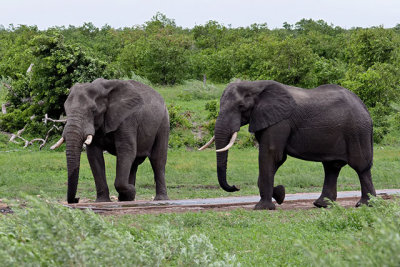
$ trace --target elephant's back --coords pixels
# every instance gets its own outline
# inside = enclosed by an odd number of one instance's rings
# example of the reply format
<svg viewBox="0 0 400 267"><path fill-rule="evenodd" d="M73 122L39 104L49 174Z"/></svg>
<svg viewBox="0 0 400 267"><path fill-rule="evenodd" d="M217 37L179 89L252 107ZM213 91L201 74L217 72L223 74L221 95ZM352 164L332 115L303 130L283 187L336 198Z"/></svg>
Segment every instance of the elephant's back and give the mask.
<svg viewBox="0 0 400 267"><path fill-rule="evenodd" d="M164 107L165 103L163 98L156 90L149 86L134 80L129 80L129 84L130 82L133 86L133 89L137 91L141 96L142 97L145 104L158 104Z"/></svg>

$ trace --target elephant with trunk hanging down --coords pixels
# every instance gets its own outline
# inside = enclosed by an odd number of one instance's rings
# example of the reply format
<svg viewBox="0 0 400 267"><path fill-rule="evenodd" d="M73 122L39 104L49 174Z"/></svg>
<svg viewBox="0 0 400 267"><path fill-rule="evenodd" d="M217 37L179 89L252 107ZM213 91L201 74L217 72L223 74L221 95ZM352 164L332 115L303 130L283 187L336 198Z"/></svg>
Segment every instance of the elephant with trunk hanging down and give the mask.
<svg viewBox="0 0 400 267"><path fill-rule="evenodd" d="M258 183L261 199L254 209L276 209L271 197L276 199L278 203L284 200L284 188L280 186L274 187L274 176L278 169L285 161L288 155L304 160L322 162L325 173L325 177L321 195L313 204L318 207L327 207L326 198L335 202L337 195L337 179L341 168L347 164L357 172L361 186L361 198L356 205L367 204L369 199L369 194L376 195L371 176L371 172L373 153L372 130L372 120L366 107L356 95L345 88L335 85L323 85L313 89L303 89L286 85L273 81L243 81L229 84L224 91L220 100L220 111L215 126L215 135L202 149L208 146L215 140L217 151L217 174L220 185L225 191L232 192L240 189L229 185L226 180L228 150L232 145L241 126L249 124L249 131L254 133L259 145L259 172Z"/></svg>
<svg viewBox="0 0 400 267"><path fill-rule="evenodd" d="M52 149L61 145L64 140L66 141L66 152L68 175L68 188L67 199L68 203L78 203L79 199L75 198L77 189L82 145L86 144L87 157L94 177L97 194L97 202L110 201L108 185L106 179L103 151L107 151L117 157L115 187L119 194L119 201L133 201L136 193L135 186L137 167L148 157L153 169L156 188L156 195L154 200L163 200L168 199L165 181L165 168L167 157L169 130L169 116L163 99L154 89L135 81L127 81L98 79L91 83L77 84L72 87L64 105L67 117L67 122L62 137Z"/></svg>

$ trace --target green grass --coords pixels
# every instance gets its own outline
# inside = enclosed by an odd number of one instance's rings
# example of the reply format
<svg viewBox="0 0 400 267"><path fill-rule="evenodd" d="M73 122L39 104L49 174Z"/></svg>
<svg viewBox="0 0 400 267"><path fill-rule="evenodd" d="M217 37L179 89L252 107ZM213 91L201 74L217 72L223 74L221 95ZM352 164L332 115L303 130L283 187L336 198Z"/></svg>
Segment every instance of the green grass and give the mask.
<svg viewBox="0 0 400 267"><path fill-rule="evenodd" d="M389 248L400 249L400 238L388 236L378 242L385 244L380 248L373 244L380 232L387 230L386 234L398 235L399 221L395 222L392 229L386 229L394 218L398 218L400 209L399 204L385 203L378 201L375 208L346 209L336 206L331 210L318 209L303 211L277 211L273 212L237 210L226 212L207 212L197 213L127 216L116 219L125 224L131 222L137 228L147 230L157 224L163 224L167 222L181 230L184 237L194 234L200 234L205 233L218 250L236 255L237 260L245 266L308 266L312 264L316 266L347 266L356 266L348 263L355 263L358 255L368 267L368 260L379 262L382 258L387 257L381 263L391 261L390 257L400 263L398 255L391 255L391 250L381 251ZM373 249L380 251L381 255L374 255ZM363 251L371 251L370 255L362 255ZM381 219L379 226L375 229L374 224ZM387 225L382 227L382 223Z"/></svg>
<svg viewBox="0 0 400 267"><path fill-rule="evenodd" d="M329 209L300 210L296 211L249 211L240 209L227 212L212 212L147 215L128 215L113 217L104 217L88 212L69 209L57 204L35 198L25 198L26 203L20 206L14 204L15 215L0 216L0 256L5 266L19 266L23 263L35 266L107 266L111 265L126 266L363 266L398 266L400 262L400 237L398 233L400 225L400 203L373 199L373 207L366 207L345 209L336 205Z"/></svg>
<svg viewBox="0 0 400 267"><path fill-rule="evenodd" d="M169 149L166 171L166 177L168 193L171 199L196 198L231 196L258 195L257 179L258 175L258 152L256 148L248 148L246 149L231 149L228 161L228 180L230 184L234 184L241 187L240 192L231 193L225 192L219 187L216 174L216 167L215 152L211 149L204 151L189 151L182 149ZM65 201L67 177L65 152L37 151L24 151L0 152L0 198L16 198L20 192L32 195L44 194L51 198ZM275 183L284 185L288 193L305 192L320 192L323 184L323 169L321 163L307 162L289 157L276 174ZM400 158L400 147L379 147L375 149L373 173L373 181L377 189L390 188L400 188L400 169L398 165ZM145 199L150 200L155 194L155 188L152 169L147 159L139 168L137 176L137 199ZM77 196L93 200L95 197L94 180L85 153L82 153L80 175ZM357 174L347 166L341 170L338 182L338 190L360 190ZM115 157L105 153L106 172L111 195L118 196L113 186L115 174Z"/></svg>

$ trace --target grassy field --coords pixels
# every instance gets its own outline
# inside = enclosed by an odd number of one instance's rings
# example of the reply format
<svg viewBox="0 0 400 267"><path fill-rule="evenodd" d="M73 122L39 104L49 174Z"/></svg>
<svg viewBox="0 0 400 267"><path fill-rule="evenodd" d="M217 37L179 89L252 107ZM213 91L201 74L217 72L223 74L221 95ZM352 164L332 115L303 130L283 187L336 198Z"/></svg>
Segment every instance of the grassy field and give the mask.
<svg viewBox="0 0 400 267"><path fill-rule="evenodd" d="M211 149L202 152L179 149L169 151L166 172L166 176L168 192L171 199L198 198L228 196L257 195L258 191L257 185L258 169L257 156L258 152L256 148L232 149L229 154L228 169L228 182L240 186L241 191L233 193L225 192L219 187L216 174L215 152ZM21 193L26 193L32 195L44 194L50 198L58 200L65 200L67 175L65 152L35 151L18 151L16 152L0 152L0 197L15 198ZM278 170L276 177L276 184L284 184L288 193L305 192L317 192L321 191L323 180L323 169L320 163L302 161L290 157L285 164ZM377 147L375 151L373 174L373 181L377 189L392 188L400 188L400 170L398 166L400 159L400 148L384 147ZM139 168L137 179L137 199L152 199L155 193L152 169L147 159ZM78 188L78 197L89 199L95 199L94 182L85 153L82 152L80 176ZM338 184L338 190L360 190L358 177L352 169L347 166L340 173ZM112 195L117 195L113 185L115 174L115 157L106 153L105 157L108 182Z"/></svg>

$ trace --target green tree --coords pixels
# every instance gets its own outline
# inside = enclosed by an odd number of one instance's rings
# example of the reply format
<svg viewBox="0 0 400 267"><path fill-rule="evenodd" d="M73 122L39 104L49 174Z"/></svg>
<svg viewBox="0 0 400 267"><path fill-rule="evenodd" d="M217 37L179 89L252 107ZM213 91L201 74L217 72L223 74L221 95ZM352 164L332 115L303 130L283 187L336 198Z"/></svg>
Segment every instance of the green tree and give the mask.
<svg viewBox="0 0 400 267"><path fill-rule="evenodd" d="M290 37L282 41L270 42L264 51L264 56L269 58L258 66L258 72L262 74L256 79L272 79L290 85L310 87L315 86L311 76L313 72L316 56L310 47L306 45L305 41L301 38L294 38Z"/></svg>
<svg viewBox="0 0 400 267"><path fill-rule="evenodd" d="M188 60L188 53L187 51L191 43L187 36L180 34L173 34L171 35L168 29L160 29L159 33L143 37L142 37L134 43L126 46L122 51L119 57L120 64L123 74L129 77L132 72L145 77L153 83L166 84L171 84L180 83L187 78Z"/></svg>
<svg viewBox="0 0 400 267"><path fill-rule="evenodd" d="M390 103L399 99L400 95L399 85L400 81L400 68L396 66L386 63L381 63L377 62L366 71L365 72L361 66L354 66L346 73L346 77L342 84L344 87L348 88L358 95L367 107L373 108L379 103L388 108L390 107Z"/></svg>
<svg viewBox="0 0 400 267"><path fill-rule="evenodd" d="M59 32L50 31L34 38L30 43L34 60L34 65L32 71L23 75L19 75L14 81L12 85L13 91L8 94L7 98L11 103L15 113L12 112L6 116L11 116L15 115L15 122L8 125L4 125L4 119L1 126L7 130L15 129L16 125L20 126L22 121L26 123L34 123L36 120L30 121L29 116L36 115L37 122L41 120L42 116L47 113L50 117L57 118L64 112L63 104L68 94L68 90L73 84L77 83L90 82L99 77L109 78L112 74L105 71L106 67L105 63L87 56L79 47L65 44L63 37Z"/></svg>
<svg viewBox="0 0 400 267"><path fill-rule="evenodd" d="M377 28L359 29L354 31L351 36L349 45L347 55L349 62L360 65L367 69L372 66L376 63L388 63L392 57L396 47L398 47L399 43L395 44L393 32L394 31L385 29L382 27L375 27Z"/></svg>
<svg viewBox="0 0 400 267"><path fill-rule="evenodd" d="M13 79L16 79L18 75L24 74L27 70L30 65L33 61L33 56L29 44L32 39L39 34L39 29L35 26L29 26L21 25L15 28L12 24L8 30L4 29L0 31L0 77L9 77Z"/></svg>

